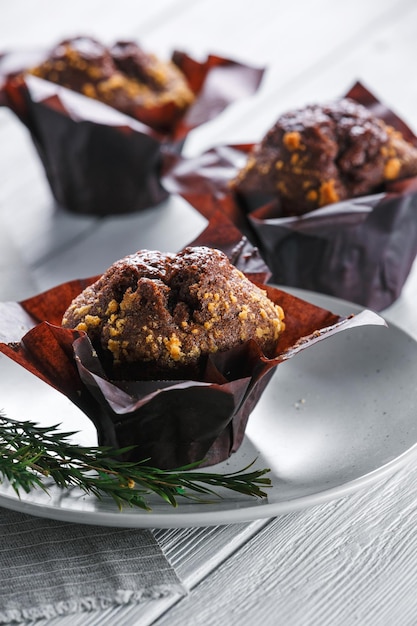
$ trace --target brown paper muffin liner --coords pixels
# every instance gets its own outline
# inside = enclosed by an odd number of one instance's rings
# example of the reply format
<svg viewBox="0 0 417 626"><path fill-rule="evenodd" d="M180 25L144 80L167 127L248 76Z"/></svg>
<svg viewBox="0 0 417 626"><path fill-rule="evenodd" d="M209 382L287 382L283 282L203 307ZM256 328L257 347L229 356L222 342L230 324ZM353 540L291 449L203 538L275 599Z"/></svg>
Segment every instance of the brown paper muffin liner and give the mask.
<svg viewBox="0 0 417 626"><path fill-rule="evenodd" d="M273 281L278 284L324 293L380 311L390 305L399 297L417 253L417 177L388 184L378 193L332 204L299 217L283 217L278 201L261 194L238 198L231 188L230 183L245 163L254 144L216 146L196 159L187 160L171 156L162 183L171 192L182 196L208 219L219 208L258 246L264 259L271 270ZM417 139L408 126L394 113L377 100L359 81L346 95L367 107L376 115L401 132L406 139L417 146Z"/></svg>
<svg viewBox="0 0 417 626"><path fill-rule="evenodd" d="M45 50L11 52L0 55L0 105L9 107L28 129L42 163L53 195L58 204L70 212L100 216L128 213L155 206L167 197L169 193L160 185L160 173L165 151L180 152L188 134L191 130L213 119L232 103L257 91L265 69L252 67L214 55L209 55L205 61L199 62L183 52L175 51L171 58L182 71L196 97L195 101L167 132L161 133L103 103L31 75L24 75L24 70L40 63L46 56Z"/></svg>
<svg viewBox="0 0 417 626"><path fill-rule="evenodd" d="M286 328L280 337L274 358L266 358L255 341L250 341L234 349L208 357L201 380L112 381L108 378L85 332L66 329L60 326L63 314L74 297L96 278L70 281L19 303L10 302L0 304L0 351L64 394L92 420L97 430L99 444L119 448L136 446L123 457L127 460L146 460L159 468L173 468L197 462L207 466L225 460L238 449L243 439L248 418L278 365L310 346L345 329L366 324L385 324L377 314L365 311L349 318L343 318L264 283L268 272L258 253L232 224L219 213L193 244L213 245L216 231L222 233L218 243L239 269L245 270L248 277L266 290L270 299L284 308Z"/></svg>

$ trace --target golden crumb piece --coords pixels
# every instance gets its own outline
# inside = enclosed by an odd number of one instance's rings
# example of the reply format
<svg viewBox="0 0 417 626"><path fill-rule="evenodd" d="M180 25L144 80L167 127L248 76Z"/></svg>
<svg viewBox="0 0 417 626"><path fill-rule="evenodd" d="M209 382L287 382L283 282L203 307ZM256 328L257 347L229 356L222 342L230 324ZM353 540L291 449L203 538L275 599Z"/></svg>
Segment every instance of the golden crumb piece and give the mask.
<svg viewBox="0 0 417 626"><path fill-rule="evenodd" d="M109 316L112 314L116 313L118 310L119 306L116 300L114 299L108 303L108 305L106 311L106 315Z"/></svg>
<svg viewBox="0 0 417 626"><path fill-rule="evenodd" d="M335 188L335 180L329 180L322 183L319 190L319 206L324 206L330 203L338 202L340 198Z"/></svg>
<svg viewBox="0 0 417 626"><path fill-rule="evenodd" d="M318 193L316 190L312 189L308 191L306 195L306 199L309 201L314 202L318 199Z"/></svg>
<svg viewBox="0 0 417 626"><path fill-rule="evenodd" d="M399 175L401 168L401 163L400 159L396 158L391 158L385 163L384 170L384 179L391 180L396 179Z"/></svg>
<svg viewBox="0 0 417 626"><path fill-rule="evenodd" d="M76 316L81 317L85 317L89 312L91 308L91 304L87 304L85 305L84 305L77 307L74 308L73 313Z"/></svg>
<svg viewBox="0 0 417 626"><path fill-rule="evenodd" d="M86 315L85 318L85 323L90 327L94 327L99 326L102 320L101 317L100 317L96 315Z"/></svg>
<svg viewBox="0 0 417 626"><path fill-rule="evenodd" d="M247 305L243 305L239 314L238 315L239 319L242 320L247 320L248 318L248 307Z"/></svg>
<svg viewBox="0 0 417 626"><path fill-rule="evenodd" d="M289 131L291 132L286 132L283 137L283 142L287 149L291 151L295 150L300 149L301 145L301 136L299 132L297 131Z"/></svg>
<svg viewBox="0 0 417 626"><path fill-rule="evenodd" d="M91 98L95 98L97 97L97 93L96 89L93 84L89 83L87 83L83 85L82 89L82 93L86 96Z"/></svg>
<svg viewBox="0 0 417 626"><path fill-rule="evenodd" d="M174 334L168 339L164 339L164 343L169 355L174 361L178 361L183 355L181 348L181 342L177 336Z"/></svg>

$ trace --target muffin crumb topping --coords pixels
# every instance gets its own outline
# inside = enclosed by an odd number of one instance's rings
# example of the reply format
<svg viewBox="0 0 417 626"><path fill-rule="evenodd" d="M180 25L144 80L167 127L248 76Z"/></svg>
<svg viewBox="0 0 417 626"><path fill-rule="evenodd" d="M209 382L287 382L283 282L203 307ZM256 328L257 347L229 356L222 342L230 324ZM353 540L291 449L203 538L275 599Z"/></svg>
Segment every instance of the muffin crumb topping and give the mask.
<svg viewBox="0 0 417 626"><path fill-rule="evenodd" d="M250 153L246 164L240 171L231 185L243 198L258 194L275 197L279 200L283 215L300 215L329 204L379 191L384 182L417 175L417 147L406 141L401 133L375 116L363 106L347 97L324 105L311 105L283 114L262 140Z"/></svg>
<svg viewBox="0 0 417 626"><path fill-rule="evenodd" d="M280 333L285 329L283 309L267 298L266 291L256 286L231 264L225 255L218 250L204 247L189 247L176 255L150 251L141 251L114 263L97 282L85 289L72 303L63 316L63 326L86 331L95 348L111 355L114 368L122 373L137 363L147 364L151 371L157 369L164 371L196 363L201 356L232 348L250 339L256 340L266 355L273 355Z"/></svg>

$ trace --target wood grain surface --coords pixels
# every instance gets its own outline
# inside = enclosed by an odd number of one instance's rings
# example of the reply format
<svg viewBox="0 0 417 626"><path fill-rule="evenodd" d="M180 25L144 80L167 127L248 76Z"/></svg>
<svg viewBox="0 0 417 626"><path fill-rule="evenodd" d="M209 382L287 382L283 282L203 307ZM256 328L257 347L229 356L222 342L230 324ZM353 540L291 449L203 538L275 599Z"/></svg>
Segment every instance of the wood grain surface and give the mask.
<svg viewBox="0 0 417 626"><path fill-rule="evenodd" d="M417 622L417 459L411 459L402 469L368 489L311 509L253 523L204 528L155 530L155 535L189 591L189 595L101 613L39 621L37 626L147 626L208 626L222 624L229 626L414 626ZM0 4L0 50L51 45L64 36L86 33L108 41L132 37L163 56L176 47L203 59L209 51L269 69L257 94L230 107L222 116L191 133L184 152L191 157L216 144L258 140L282 112L294 106L341 96L358 78L417 131L417 81L413 68L417 52L417 3L413 0L353 0L349 2L261 0L155 0L150 3L122 0L114 4L97 0L64 2L16 0ZM206 221L180 198L172 197L157 208L122 217L93 218L71 215L56 207L29 134L9 110L0 109L0 299L22 299L70 278L97 274L118 258L142 247L177 251L201 231ZM417 267L415 263L399 300L383 314L417 340Z"/></svg>

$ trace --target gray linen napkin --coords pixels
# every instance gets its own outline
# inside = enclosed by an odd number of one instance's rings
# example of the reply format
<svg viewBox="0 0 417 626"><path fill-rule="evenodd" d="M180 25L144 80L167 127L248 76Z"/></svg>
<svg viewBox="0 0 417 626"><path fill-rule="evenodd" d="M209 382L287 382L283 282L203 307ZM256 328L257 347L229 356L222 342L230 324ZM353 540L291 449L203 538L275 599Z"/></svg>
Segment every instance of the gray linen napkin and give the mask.
<svg viewBox="0 0 417 626"><path fill-rule="evenodd" d="M71 613L102 610L117 606L165 597L172 594L184 594L185 590L173 569L165 557L151 532L147 530L101 527L69 523L34 517L0 508L0 625L59 616Z"/></svg>

